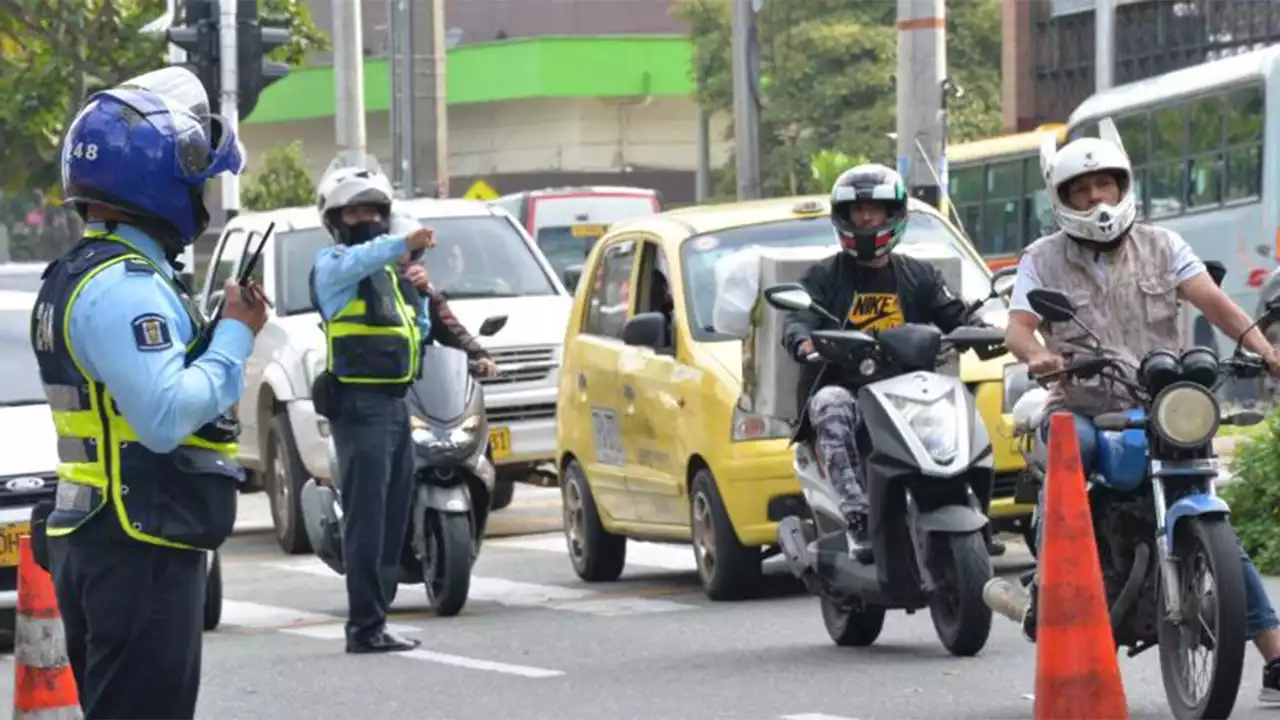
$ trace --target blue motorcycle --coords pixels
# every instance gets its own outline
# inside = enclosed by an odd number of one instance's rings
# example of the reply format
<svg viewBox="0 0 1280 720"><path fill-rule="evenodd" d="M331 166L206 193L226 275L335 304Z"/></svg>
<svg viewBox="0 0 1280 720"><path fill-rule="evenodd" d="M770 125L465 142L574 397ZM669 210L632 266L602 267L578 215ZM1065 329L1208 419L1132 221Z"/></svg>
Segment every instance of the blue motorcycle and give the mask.
<svg viewBox="0 0 1280 720"><path fill-rule="evenodd" d="M1043 385L1051 381L1100 382L1133 398L1134 410L1095 416L1097 454L1087 484L1096 541L1115 642L1131 657L1158 645L1162 675L1169 705L1176 718L1228 718L1238 693L1246 644L1246 599L1240 550L1229 519L1229 507L1214 490L1220 469L1211 444L1221 425L1255 425L1263 420L1262 414L1245 410L1223 418L1215 391L1227 377L1254 378L1266 370L1260 358L1237 347L1233 357L1222 361L1213 350L1197 346L1179 354L1166 350L1152 351L1136 367L1101 346L1095 334L1076 317L1074 306L1062 292L1036 289L1028 295L1033 309L1049 322L1073 324L1084 332L1063 371L1031 378ZM1030 598L1020 584L996 578L984 590L984 599L994 611L1020 622ZM1034 481L1043 482L1044 468L1029 462ZM1024 424L1038 426L1038 418Z"/></svg>

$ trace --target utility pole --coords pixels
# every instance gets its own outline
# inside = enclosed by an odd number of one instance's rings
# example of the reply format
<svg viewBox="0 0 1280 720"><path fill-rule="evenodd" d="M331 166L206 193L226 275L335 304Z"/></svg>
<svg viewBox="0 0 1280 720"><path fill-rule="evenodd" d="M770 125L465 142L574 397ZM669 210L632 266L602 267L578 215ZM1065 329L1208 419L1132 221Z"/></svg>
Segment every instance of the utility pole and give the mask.
<svg viewBox="0 0 1280 720"><path fill-rule="evenodd" d="M1100 92L1112 87L1114 82L1115 54L1115 34L1116 6L1115 0L1095 0L1095 92Z"/></svg>
<svg viewBox="0 0 1280 720"><path fill-rule="evenodd" d="M363 164L366 151L366 141L361 12L359 0L333 0L333 29L335 96L335 136L339 153L347 155L349 162Z"/></svg>
<svg viewBox="0 0 1280 720"><path fill-rule="evenodd" d="M897 139L898 169L906 181L910 195L940 209L945 192L947 173L945 155L945 129L944 94L946 90L945 0L898 0L897 12L898 46L897 81Z"/></svg>
<svg viewBox="0 0 1280 720"><path fill-rule="evenodd" d="M449 187L447 131L447 112L446 53L444 17L444 0L417 0L411 3L411 17L408 24L411 28L412 92L405 100L413 106L413 127L416 131L409 149L413 157L411 168L411 186L415 195L440 198L449 197Z"/></svg>
<svg viewBox="0 0 1280 720"><path fill-rule="evenodd" d="M695 198L697 203L704 203L711 193L710 140L710 115L699 100L695 105L696 111L695 119L696 127L696 150L697 162L695 184ZM700 97L705 85L706 70L700 63L697 72L697 87Z"/></svg>
<svg viewBox="0 0 1280 720"><path fill-rule="evenodd" d="M752 200L761 198L759 114L758 94L759 78L755 76L757 46L755 40L755 0L732 0L732 64L735 148L737 175L737 194L739 200Z"/></svg>
<svg viewBox="0 0 1280 720"><path fill-rule="evenodd" d="M389 58L391 107L388 113L392 155L391 180L400 198L412 198L414 194L412 183L413 173L413 105L411 101L413 88L412 30L409 24L412 0L388 0L389 34Z"/></svg>
<svg viewBox="0 0 1280 720"><path fill-rule="evenodd" d="M239 99L238 44L237 7L239 3L235 0L222 0L219 9L219 28L220 50L219 61L221 73L219 111L229 130L239 136L238 127L239 115L237 103ZM240 177L228 172L220 177L224 227L240 212Z"/></svg>

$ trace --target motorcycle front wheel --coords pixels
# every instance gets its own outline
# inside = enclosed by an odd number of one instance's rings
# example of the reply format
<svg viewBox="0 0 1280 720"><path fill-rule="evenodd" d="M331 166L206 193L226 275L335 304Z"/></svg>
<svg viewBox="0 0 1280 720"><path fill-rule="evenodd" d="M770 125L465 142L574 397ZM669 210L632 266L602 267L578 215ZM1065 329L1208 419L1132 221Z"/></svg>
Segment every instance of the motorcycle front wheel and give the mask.
<svg viewBox="0 0 1280 720"><path fill-rule="evenodd" d="M842 647L862 647L869 646L875 642L882 631L886 611L884 607L866 604L856 600L835 599L822 592L819 596L823 620L829 636L836 645Z"/></svg>
<svg viewBox="0 0 1280 720"><path fill-rule="evenodd" d="M1176 624L1165 619L1168 615L1163 588L1159 592L1159 623L1158 639L1162 678L1170 708L1178 720L1227 718L1231 713L1239 691L1246 645L1246 599L1241 558L1235 534L1225 518L1194 517L1179 523L1171 551L1177 562L1183 622ZM1195 660L1199 651L1204 651L1203 661Z"/></svg>
<svg viewBox="0 0 1280 720"><path fill-rule="evenodd" d="M473 541L469 516L465 514L439 512L429 508L425 513L423 524L425 551L422 561L423 578L429 605L438 616L446 617L456 615L467 602L471 575Z"/></svg>
<svg viewBox="0 0 1280 720"><path fill-rule="evenodd" d="M992 611L983 600L983 587L994 576L982 531L976 531L971 533L934 536L930 544L934 548L930 566L938 585L929 599L930 614L937 636L947 650L957 656L973 656L983 649L989 637L992 621Z"/></svg>

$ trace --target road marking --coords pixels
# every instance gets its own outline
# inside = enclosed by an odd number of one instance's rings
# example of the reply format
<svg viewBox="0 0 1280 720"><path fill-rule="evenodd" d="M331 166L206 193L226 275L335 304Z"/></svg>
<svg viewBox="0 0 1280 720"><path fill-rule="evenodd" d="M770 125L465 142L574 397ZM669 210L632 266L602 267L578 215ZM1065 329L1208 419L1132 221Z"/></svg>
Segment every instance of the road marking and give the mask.
<svg viewBox="0 0 1280 720"><path fill-rule="evenodd" d="M445 654L419 649L393 654L395 655L430 662L477 670L489 671L536 679L555 677L565 675L563 671L482 660L453 655Z"/></svg>
<svg viewBox="0 0 1280 720"><path fill-rule="evenodd" d="M803 714L787 715L780 716L781 720L859 720L856 718L851 718L818 713L807 713Z"/></svg>
<svg viewBox="0 0 1280 720"><path fill-rule="evenodd" d="M513 581L500 578L472 576L469 600L494 603L508 607L539 608L607 617L631 616L699 609L697 606L657 599L611 596L588 590L554 585L545 585ZM298 561L267 563L263 565L279 569L338 580L343 579L317 558L309 557ZM420 585L400 584L401 590L409 592L420 591Z"/></svg>
<svg viewBox="0 0 1280 720"><path fill-rule="evenodd" d="M695 572L697 568L692 549L686 544L667 544L628 540L627 545L626 564L687 572ZM489 544L498 547L551 552L563 555L568 554L563 534L550 534L537 537L497 540Z"/></svg>
<svg viewBox="0 0 1280 720"><path fill-rule="evenodd" d="M268 628L273 629L292 624L323 622L339 619L330 615L249 602L224 599L221 624L249 628Z"/></svg>

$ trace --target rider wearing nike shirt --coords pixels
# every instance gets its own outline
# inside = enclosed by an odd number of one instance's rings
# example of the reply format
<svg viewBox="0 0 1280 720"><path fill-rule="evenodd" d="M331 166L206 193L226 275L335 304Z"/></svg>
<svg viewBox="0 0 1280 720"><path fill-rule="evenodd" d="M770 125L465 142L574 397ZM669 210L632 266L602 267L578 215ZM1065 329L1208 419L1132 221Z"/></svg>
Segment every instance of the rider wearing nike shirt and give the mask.
<svg viewBox="0 0 1280 720"><path fill-rule="evenodd" d="M830 201L832 222L843 251L809 268L800 281L816 304L835 314L847 313L843 328L871 333L890 329L906 323L936 324L944 333L966 324L968 307L949 289L939 271L930 264L907 255L891 253L907 228L907 193L900 174L880 164L860 165L843 173L834 184ZM815 382L821 381L802 416L801 435L808 432L806 424L811 423L816 451L834 487L842 496L841 509L849 523L849 554L866 562L872 561L867 534L868 503L855 437L858 414L852 389L867 382L869 378L842 378L839 368L811 363L816 357L811 335L813 331L842 329L817 312L797 311L788 314L783 344L804 367L797 396L808 399Z"/></svg>
<svg viewBox="0 0 1280 720"><path fill-rule="evenodd" d="M1052 158L1047 179L1053 211L1061 231L1037 240L1027 248L1019 262L1006 337L1007 348L1037 374L1060 371L1066 362L1060 353L1080 332L1077 327L1044 321L1031 307L1027 294L1041 287L1065 293L1075 306L1077 318L1097 334L1103 344L1134 365L1151 350L1180 348L1181 343L1178 315L1179 299L1187 301L1228 336L1237 338L1252 321L1213 281L1205 266L1177 233L1137 222L1130 161L1122 147L1108 140L1085 137L1067 144ZM1056 409L1073 412L1084 466L1087 472L1095 461L1096 445L1092 416L1129 409L1133 404L1126 394L1101 381L1073 379L1052 386L1037 441L1037 452L1044 461L1048 419ZM1280 703L1280 624L1253 562L1241 547L1246 593L1248 631L1266 662L1260 701ZM1280 375L1280 358L1256 328L1244 336L1244 344L1264 358L1272 375ZM1036 594L1033 580L1030 606L1023 620L1024 635L1034 640L1036 625ZM1045 336L1048 348L1034 336L1039 329Z"/></svg>

